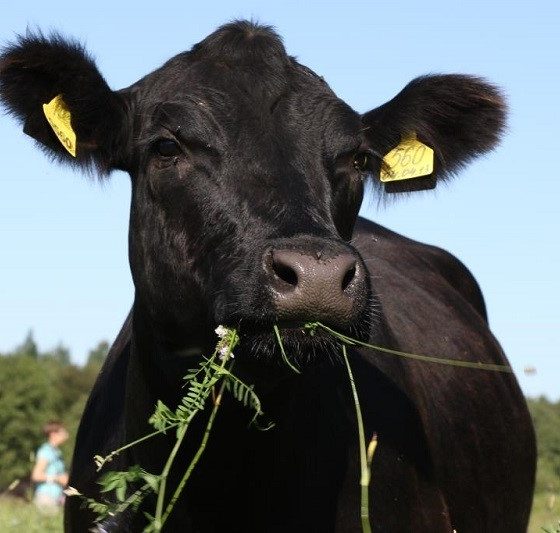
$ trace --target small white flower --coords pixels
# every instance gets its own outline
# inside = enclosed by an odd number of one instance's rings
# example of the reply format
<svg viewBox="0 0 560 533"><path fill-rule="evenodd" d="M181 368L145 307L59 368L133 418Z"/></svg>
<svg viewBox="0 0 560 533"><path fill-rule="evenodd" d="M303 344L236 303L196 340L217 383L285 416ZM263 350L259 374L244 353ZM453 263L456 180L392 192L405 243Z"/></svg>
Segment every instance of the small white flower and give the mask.
<svg viewBox="0 0 560 533"><path fill-rule="evenodd" d="M234 356L233 352L230 351L230 347L226 345L224 345L218 350L220 360L222 360L227 357L233 358Z"/></svg>
<svg viewBox="0 0 560 533"><path fill-rule="evenodd" d="M65 495L70 497L73 496L81 496L81 493L76 489L73 487L69 486L64 490L63 491Z"/></svg>
<svg viewBox="0 0 560 533"><path fill-rule="evenodd" d="M229 332L228 328L222 325L220 325L215 329L215 333L219 336L218 337L222 339L226 337L226 336Z"/></svg>

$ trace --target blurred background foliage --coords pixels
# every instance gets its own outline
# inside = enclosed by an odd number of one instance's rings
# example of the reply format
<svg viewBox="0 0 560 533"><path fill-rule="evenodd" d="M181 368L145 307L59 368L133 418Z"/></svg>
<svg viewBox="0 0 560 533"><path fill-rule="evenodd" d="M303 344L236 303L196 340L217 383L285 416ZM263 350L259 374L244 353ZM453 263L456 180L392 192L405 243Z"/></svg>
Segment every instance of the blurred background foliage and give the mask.
<svg viewBox="0 0 560 533"><path fill-rule="evenodd" d="M28 478L34 458L34 452L43 441L42 426L51 419L61 420L67 428L71 437L62 449L66 465L70 465L72 451L79 422L86 400L109 349L108 343L103 341L90 351L86 365L80 366L72 365L69 351L62 343L48 351L40 351L30 331L22 343L10 353L0 354L0 494L15 480Z"/></svg>
<svg viewBox="0 0 560 533"><path fill-rule="evenodd" d="M539 397L541 398L528 400L529 406L533 419L537 436L538 452L538 463L536 488L537 492L548 492L556 495L560 498L560 402L553 403L544 397Z"/></svg>

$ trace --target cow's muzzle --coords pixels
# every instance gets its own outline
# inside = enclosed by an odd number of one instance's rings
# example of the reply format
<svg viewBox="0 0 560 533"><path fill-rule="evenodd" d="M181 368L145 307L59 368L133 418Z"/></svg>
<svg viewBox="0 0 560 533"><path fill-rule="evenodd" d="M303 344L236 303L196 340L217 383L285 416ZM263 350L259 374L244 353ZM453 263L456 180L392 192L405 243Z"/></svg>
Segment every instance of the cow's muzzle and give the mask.
<svg viewBox="0 0 560 533"><path fill-rule="evenodd" d="M367 292L366 273L364 265L358 254L348 247L337 243L333 245L319 239L315 242L306 241L305 246L273 246L265 252L263 264L279 322L298 323L313 321L321 321L337 327L345 328L351 325L363 312Z"/></svg>

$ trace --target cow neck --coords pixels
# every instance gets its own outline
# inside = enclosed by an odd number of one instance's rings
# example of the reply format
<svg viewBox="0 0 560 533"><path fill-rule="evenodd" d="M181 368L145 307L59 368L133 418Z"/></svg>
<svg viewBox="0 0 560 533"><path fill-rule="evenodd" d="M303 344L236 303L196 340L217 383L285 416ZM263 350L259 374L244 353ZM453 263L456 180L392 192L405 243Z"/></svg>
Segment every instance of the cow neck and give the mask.
<svg viewBox="0 0 560 533"><path fill-rule="evenodd" d="M150 433L153 429L148 423L149 417L153 414L156 403L160 400L171 407L175 407L184 393L183 384L183 377L189 368L197 364L197 359L176 358L160 343L153 323L136 300L133 309L132 334L130 356L126 377L125 412L126 440L131 441ZM150 466L159 468L159 464Z"/></svg>

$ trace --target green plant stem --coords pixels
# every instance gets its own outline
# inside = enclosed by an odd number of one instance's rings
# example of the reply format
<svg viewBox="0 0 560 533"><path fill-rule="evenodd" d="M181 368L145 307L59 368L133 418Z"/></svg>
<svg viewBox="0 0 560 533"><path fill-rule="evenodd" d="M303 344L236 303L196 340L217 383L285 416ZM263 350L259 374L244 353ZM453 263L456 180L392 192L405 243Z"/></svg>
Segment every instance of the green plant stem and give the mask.
<svg viewBox="0 0 560 533"><path fill-rule="evenodd" d="M316 322L305 325L310 329L314 329L318 326L349 345L356 345L405 358L417 360L425 362L435 363L453 366L470 368L474 369L508 373L513 373L513 369L508 365L504 365L476 362L448 359L430 356L414 354L391 349L357 340L340 333L319 322Z"/></svg>
<svg viewBox="0 0 560 533"><path fill-rule="evenodd" d="M114 514L118 514L124 512L131 504L135 503L136 499L142 496L144 492L150 489L150 485L147 483L137 490L116 508Z"/></svg>
<svg viewBox="0 0 560 533"><path fill-rule="evenodd" d="M161 478L156 506L154 529L160 532L163 525L162 516L165 493L167 478L172 465L182 442L187 432L190 423L198 411L194 411L182 425L179 430L175 444L167 460L161 475ZM205 400L207 396L203 399Z"/></svg>
<svg viewBox="0 0 560 533"><path fill-rule="evenodd" d="M184 487L205 450L210 433L219 408L221 404L222 396L225 389L225 381L222 381L219 392L214 402L214 406L210 416L200 445L196 453L183 476L172 497L166 508L165 512L161 519L161 525L163 526L179 497Z"/></svg>
<svg viewBox="0 0 560 533"><path fill-rule="evenodd" d="M350 382L355 407L358 430L359 447L360 453L361 475L360 479L361 495L361 505L360 512L362 528L363 533L371 533L371 529L369 517L369 497L370 469L368 465L368 456L365 445L365 436L360 405L354 380L347 354L346 346L342 344L342 351ZM371 452L371 457L374 455ZM372 460L369 460L370 465Z"/></svg>
<svg viewBox="0 0 560 533"><path fill-rule="evenodd" d="M117 450L113 451L108 455L101 459L100 465L96 468L99 472L106 462L110 462L112 459L123 451L153 437L166 432L170 429L177 427L181 423L177 422L170 425L163 429L155 431L123 446Z"/></svg>
<svg viewBox="0 0 560 533"><path fill-rule="evenodd" d="M280 349L284 362L295 372L299 374L301 373L299 369L298 369L291 363L290 362L285 351L283 344L278 326L275 324L273 327Z"/></svg>
<svg viewBox="0 0 560 533"><path fill-rule="evenodd" d="M186 434L189 424L198 412L198 409L189 417L180 430L175 444L169 456L162 473L156 506L156 510L154 524L154 529L159 532L172 509L175 502L179 495L178 493L176 499L172 498L165 510L165 514L162 516L167 478L172 465L182 442ZM220 369L223 369L232 354L232 350L238 342L239 339L236 333L232 333L230 341L227 351L221 362ZM202 453L199 448L184 477L188 478ZM203 451L208 437L209 429L207 426L201 446ZM215 417L216 402L210 418L212 422ZM211 389L205 390L204 401L205 401ZM225 385L223 382L220 389L220 398ZM216 350L212 359L216 356L218 350ZM179 486L184 486L182 480ZM177 488L174 495L174 498L177 492ZM208 379L208 374L205 379Z"/></svg>
<svg viewBox="0 0 560 533"><path fill-rule="evenodd" d="M180 428L175 444L168 458L161 475L161 479L158 493L158 497L156 506L155 521L154 527L156 531L160 531L163 524L161 517L167 479L170 470L176 455L185 436L188 428L188 421L184 426Z"/></svg>

